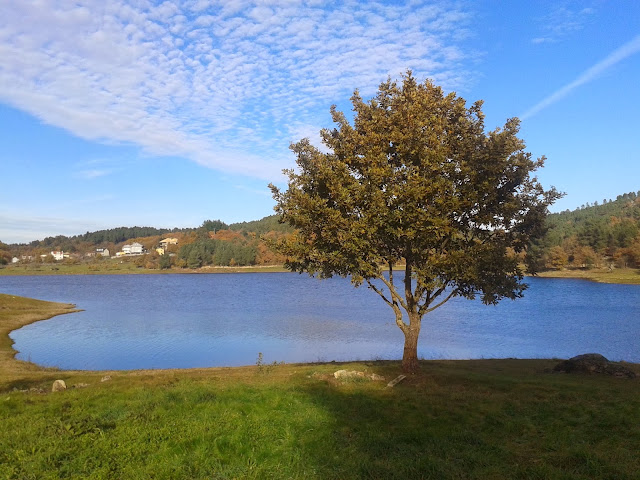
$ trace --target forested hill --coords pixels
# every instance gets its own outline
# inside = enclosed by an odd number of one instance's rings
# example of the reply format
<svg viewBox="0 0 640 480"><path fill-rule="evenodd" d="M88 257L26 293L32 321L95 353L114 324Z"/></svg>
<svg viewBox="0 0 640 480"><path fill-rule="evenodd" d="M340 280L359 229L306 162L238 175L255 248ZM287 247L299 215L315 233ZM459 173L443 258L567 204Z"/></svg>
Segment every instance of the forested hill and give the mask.
<svg viewBox="0 0 640 480"><path fill-rule="evenodd" d="M614 200L603 200L600 205L597 201L592 205L587 204L575 210L552 214L547 217L548 232L542 240L531 246L530 251L537 260L539 268L584 268L610 266L640 268L640 191L621 194Z"/></svg>
<svg viewBox="0 0 640 480"><path fill-rule="evenodd" d="M259 235L271 232L288 233L292 231L291 227L285 224L279 224L277 215L271 215L259 220L235 223L229 225L219 220L206 220L200 227L186 228L174 228L170 229L150 227L120 227L89 232L69 237L60 235L30 242L29 247L50 247L72 252L72 245L82 243L93 245L101 245L107 243L119 243L140 238L165 235L171 233L187 233L201 230L213 232L229 229L240 232L253 233Z"/></svg>
<svg viewBox="0 0 640 480"><path fill-rule="evenodd" d="M132 239L157 235L163 235L167 233L174 233L180 231L184 231L184 229L159 229L151 227L136 227L123 227L93 232L88 232L83 235L72 237L72 239L77 239L94 244L99 244L107 242L120 243Z"/></svg>
<svg viewBox="0 0 640 480"><path fill-rule="evenodd" d="M285 223L280 223L278 215L271 215L260 220L247 222L236 223L229 226L229 229L237 231L244 231L250 233L255 233L259 235L271 232L289 233L293 232L293 228Z"/></svg>
<svg viewBox="0 0 640 480"><path fill-rule="evenodd" d="M94 245L100 245L106 243L119 243L138 238L171 233L187 231L191 229L160 229L152 227L135 227L120 227L96 231L69 237L60 235L30 242L31 247L53 247L68 251L72 249L72 245L83 243Z"/></svg>
<svg viewBox="0 0 640 480"><path fill-rule="evenodd" d="M50 263L54 261L53 252L63 252L64 262L74 263L100 260L104 252L108 252L108 256L123 255L125 244L139 243L148 255L134 260L152 269L161 264L159 257L167 253L163 265L194 268L207 265L248 265L281 263L285 260L269 249L268 242L292 231L291 227L279 223L277 216L273 215L256 221L236 223L229 225L219 220L206 220L199 227L187 228L160 229L152 227L122 227L96 231L69 237L61 235L31 242L27 244L4 245L0 241L0 265L11 263ZM162 245L162 239L168 237L175 239L172 243Z"/></svg>

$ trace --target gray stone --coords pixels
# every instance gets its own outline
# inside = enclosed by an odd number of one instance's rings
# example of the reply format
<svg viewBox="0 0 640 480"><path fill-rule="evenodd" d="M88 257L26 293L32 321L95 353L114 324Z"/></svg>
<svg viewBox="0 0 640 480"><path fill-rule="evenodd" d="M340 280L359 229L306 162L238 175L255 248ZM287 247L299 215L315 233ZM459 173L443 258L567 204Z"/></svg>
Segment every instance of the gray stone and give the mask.
<svg viewBox="0 0 640 480"><path fill-rule="evenodd" d="M66 390L66 383L62 380L55 380L52 386L52 392L57 392L61 391Z"/></svg>
<svg viewBox="0 0 640 480"><path fill-rule="evenodd" d="M333 374L336 379L347 378L356 378L358 377L363 378L367 378L374 381L383 381L386 379L382 376L378 375L374 373L370 374L365 374L365 372L359 371L338 370Z"/></svg>
<svg viewBox="0 0 640 480"><path fill-rule="evenodd" d="M335 372L334 371L334 376L336 379L343 378L351 378L359 376L364 376L364 372L352 371L343 370L339 370Z"/></svg>
<svg viewBox="0 0 640 480"><path fill-rule="evenodd" d="M563 361L554 367L553 372L560 373L575 373L598 374L602 374L620 377L635 378L636 374L629 369L617 363L610 362L606 357L596 353L590 353L573 357L568 360Z"/></svg>

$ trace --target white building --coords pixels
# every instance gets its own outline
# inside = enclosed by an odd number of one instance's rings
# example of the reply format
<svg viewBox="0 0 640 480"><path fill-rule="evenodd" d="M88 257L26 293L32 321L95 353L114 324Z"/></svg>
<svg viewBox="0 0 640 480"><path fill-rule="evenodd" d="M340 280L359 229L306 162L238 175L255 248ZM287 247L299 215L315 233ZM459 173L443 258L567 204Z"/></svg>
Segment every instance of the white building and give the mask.
<svg viewBox="0 0 640 480"><path fill-rule="evenodd" d="M128 244L123 246L122 249L122 254L125 255L139 255L143 253L144 253L144 248L142 244L136 242L134 243L128 246Z"/></svg>

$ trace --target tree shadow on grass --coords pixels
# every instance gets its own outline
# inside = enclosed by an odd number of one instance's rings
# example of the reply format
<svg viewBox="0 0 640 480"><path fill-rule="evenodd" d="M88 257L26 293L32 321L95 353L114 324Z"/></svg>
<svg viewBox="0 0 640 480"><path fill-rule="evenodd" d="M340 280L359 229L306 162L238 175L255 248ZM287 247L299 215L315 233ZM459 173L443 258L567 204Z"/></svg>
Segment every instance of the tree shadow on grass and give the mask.
<svg viewBox="0 0 640 480"><path fill-rule="evenodd" d="M305 453L315 464L320 478L421 479L506 478L557 478L570 479L593 478L634 478L636 459L631 437L617 435L605 441L587 418L601 410L590 391L598 385L574 385L575 392L568 393L561 387L551 385L557 378L545 377L539 382L518 376L463 372L460 368L433 374L421 373L390 389L383 383L361 380L353 383L336 381L331 377L305 384L303 392L311 403L328 413L333 422L332 429L324 431L320 449L305 449ZM629 425L630 421L613 407L611 424ZM571 398L565 405L554 403L559 394Z"/></svg>
<svg viewBox="0 0 640 480"><path fill-rule="evenodd" d="M485 471L497 457L504 457L505 453L490 443L486 443L475 431L477 419L459 418L454 408L448 408L439 398L433 402L418 397L409 384L391 389L385 387L386 383L371 385L347 385L330 381L307 385L305 391L310 401L330 413L334 421L334 427L329 437L324 439L326 450L315 454L321 478L364 478L397 479L430 478L438 479L469 478L474 476L469 473Z"/></svg>

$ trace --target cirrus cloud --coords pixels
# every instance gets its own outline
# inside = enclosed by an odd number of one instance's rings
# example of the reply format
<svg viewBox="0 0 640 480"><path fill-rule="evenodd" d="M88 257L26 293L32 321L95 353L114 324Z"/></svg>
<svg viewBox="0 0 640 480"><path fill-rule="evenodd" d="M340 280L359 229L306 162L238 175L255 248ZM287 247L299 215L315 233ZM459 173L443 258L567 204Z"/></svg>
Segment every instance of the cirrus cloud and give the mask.
<svg viewBox="0 0 640 480"><path fill-rule="evenodd" d="M218 1L193 0L177 2L90 0L26 0L4 3L0 8L0 100L85 139L138 145L150 154L186 157L206 167L272 180L289 162L287 147L302 125L319 125L335 99L347 98L357 86L364 95L373 93L380 81L411 68L419 76L432 78L449 90L462 87L471 76L461 65L467 56L460 45L467 35L468 13L446 2L406 2Z"/></svg>
<svg viewBox="0 0 640 480"><path fill-rule="evenodd" d="M523 120L530 118L549 106L561 100L579 87L598 78L601 74L627 58L640 52L640 34L631 40L615 50L602 60L598 62L583 72L574 80L554 92L523 113L520 117Z"/></svg>

